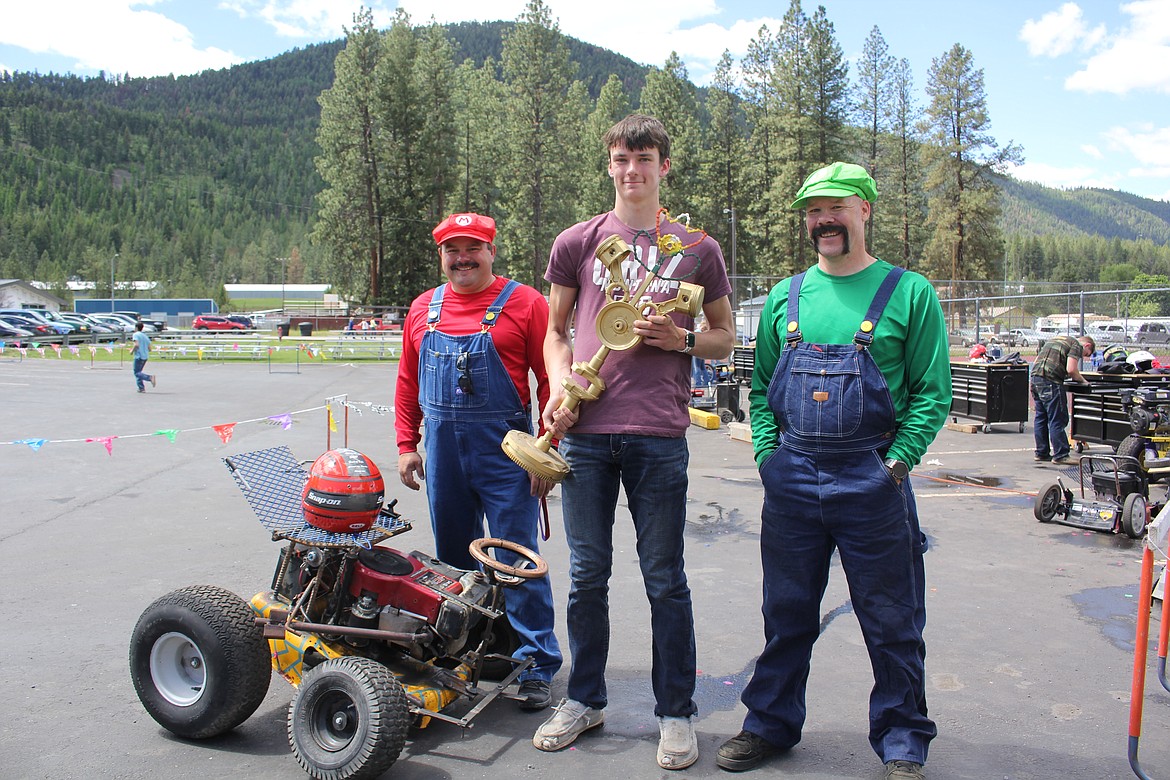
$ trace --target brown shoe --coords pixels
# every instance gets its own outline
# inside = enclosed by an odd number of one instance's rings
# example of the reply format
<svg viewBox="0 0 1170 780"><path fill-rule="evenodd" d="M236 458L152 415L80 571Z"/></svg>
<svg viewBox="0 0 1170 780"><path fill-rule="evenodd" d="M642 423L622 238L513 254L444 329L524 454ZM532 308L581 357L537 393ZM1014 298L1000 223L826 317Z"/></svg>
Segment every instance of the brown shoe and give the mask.
<svg viewBox="0 0 1170 780"><path fill-rule="evenodd" d="M922 765L914 762L902 760L895 760L885 763L885 780L925 780L925 776Z"/></svg>

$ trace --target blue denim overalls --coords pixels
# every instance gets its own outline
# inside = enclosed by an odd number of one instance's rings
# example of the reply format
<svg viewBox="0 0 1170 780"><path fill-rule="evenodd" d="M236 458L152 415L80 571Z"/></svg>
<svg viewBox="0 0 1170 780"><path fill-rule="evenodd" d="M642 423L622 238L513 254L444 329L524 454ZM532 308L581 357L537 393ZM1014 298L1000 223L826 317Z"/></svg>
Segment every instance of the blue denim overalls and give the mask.
<svg viewBox="0 0 1170 780"><path fill-rule="evenodd" d="M884 377L869 352L875 328L904 270L895 266L882 283L852 344L841 345L805 343L798 328L798 301L803 272L792 279L788 300L786 342L768 389L767 400L780 428L778 447L760 466L765 491L761 535L765 645L742 699L749 711L743 727L783 749L798 744L806 715L805 696L813 645L821 630L820 604L826 587L834 547L839 551L851 598L867 647L876 681L870 697L870 743L883 762L902 760L925 763L929 743L937 731L927 714L924 685L924 537L920 530L909 478L899 486L882 463L897 430L896 412Z"/></svg>
<svg viewBox="0 0 1170 780"><path fill-rule="evenodd" d="M532 433L531 411L523 406L512 379L500 359L489 332L518 283L510 280L484 314L479 332L455 337L438 330L446 284L437 287L428 308L428 328L419 346L419 403L422 411L428 499L438 559L465 569L479 568L467 549L471 542L483 536L485 514L490 534L537 550L538 501L530 494L530 476L503 453L500 442L511 429ZM507 593L507 614L522 641L517 657L532 656L537 663L522 678L551 680L562 663L554 628L554 615L550 583L548 577L529 581ZM505 550L497 550L498 559L512 565L517 557Z"/></svg>

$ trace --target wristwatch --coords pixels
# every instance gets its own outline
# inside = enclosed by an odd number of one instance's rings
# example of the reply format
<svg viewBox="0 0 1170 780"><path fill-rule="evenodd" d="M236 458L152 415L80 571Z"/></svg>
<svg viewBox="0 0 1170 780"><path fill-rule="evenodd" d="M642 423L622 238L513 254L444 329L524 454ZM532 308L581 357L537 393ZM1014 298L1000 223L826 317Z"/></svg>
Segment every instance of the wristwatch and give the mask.
<svg viewBox="0 0 1170 780"><path fill-rule="evenodd" d="M684 331L685 337L685 345L680 351L686 354L691 354L695 346L696 336L693 331L686 330Z"/></svg>
<svg viewBox="0 0 1170 780"><path fill-rule="evenodd" d="M894 480L899 484L909 475L909 467L903 461L893 458L888 458L883 462L886 468Z"/></svg>

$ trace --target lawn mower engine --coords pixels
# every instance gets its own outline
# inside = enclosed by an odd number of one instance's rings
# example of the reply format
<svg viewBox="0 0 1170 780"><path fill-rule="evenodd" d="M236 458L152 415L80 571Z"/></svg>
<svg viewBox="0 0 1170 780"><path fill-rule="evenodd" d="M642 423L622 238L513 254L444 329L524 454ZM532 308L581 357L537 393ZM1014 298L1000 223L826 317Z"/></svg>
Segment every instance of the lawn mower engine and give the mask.
<svg viewBox="0 0 1170 780"><path fill-rule="evenodd" d="M274 596L287 605L302 604L306 622L342 627L335 635L322 627L322 636L361 649L364 655L375 655L371 634L344 629L372 629L394 649L420 661L457 656L469 645L469 637L478 637L487 618L500 616L503 606L494 604L493 590L481 572L458 569L416 550L407 555L388 547L330 549L294 544L283 549L274 583Z"/></svg>
<svg viewBox="0 0 1170 780"><path fill-rule="evenodd" d="M1131 427L1134 433L1145 436L1156 435L1165 435L1170 433L1170 388L1162 387L1146 386L1120 392L1123 410L1128 412Z"/></svg>

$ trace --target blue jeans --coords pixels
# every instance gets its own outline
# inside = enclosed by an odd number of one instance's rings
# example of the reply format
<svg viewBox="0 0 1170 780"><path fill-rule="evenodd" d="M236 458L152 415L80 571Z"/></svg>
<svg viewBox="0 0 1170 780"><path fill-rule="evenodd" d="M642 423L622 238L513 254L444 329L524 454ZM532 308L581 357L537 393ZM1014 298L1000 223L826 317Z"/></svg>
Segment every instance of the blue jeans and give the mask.
<svg viewBox="0 0 1170 780"><path fill-rule="evenodd" d="M638 559L651 612L652 646L651 678L657 716L686 717L698 712L694 702L696 655L691 597L684 570L683 552L689 453L685 438L569 433L559 448L571 468L562 485L563 516L570 553L571 584L567 612L567 625L572 659L567 696L598 710L607 705L605 674L610 638L608 590L613 558L613 530L619 485L624 487L635 530Z"/></svg>
<svg viewBox="0 0 1170 780"><path fill-rule="evenodd" d="M1034 422L1035 456L1045 458L1051 455L1055 459L1068 457L1071 448L1065 432L1069 419L1066 392L1062 384L1041 376L1032 376L1030 380L1030 392L1034 405Z"/></svg>
<svg viewBox="0 0 1170 780"><path fill-rule="evenodd" d="M749 711L743 726L783 750L799 743L806 712L805 696L813 647L823 627L820 605L828 580L833 551L837 549L847 579L851 603L862 631L875 677L869 703L870 743L883 762L902 760L925 764L929 744L938 731L926 713L923 630L926 624L924 554L926 547L908 478L898 485L886 470L879 452L800 453L783 444L761 464L761 478L765 487L761 532L765 645L742 699Z"/></svg>
<svg viewBox="0 0 1170 780"><path fill-rule="evenodd" d="M144 369L147 359L135 357L133 364L133 371L138 390L144 390L145 382L151 381L151 376L144 373Z"/></svg>

